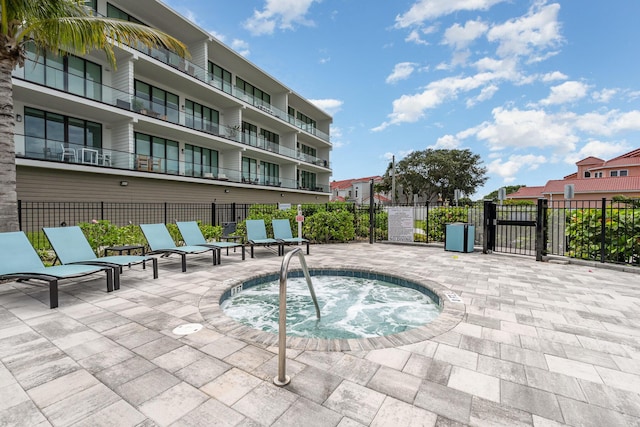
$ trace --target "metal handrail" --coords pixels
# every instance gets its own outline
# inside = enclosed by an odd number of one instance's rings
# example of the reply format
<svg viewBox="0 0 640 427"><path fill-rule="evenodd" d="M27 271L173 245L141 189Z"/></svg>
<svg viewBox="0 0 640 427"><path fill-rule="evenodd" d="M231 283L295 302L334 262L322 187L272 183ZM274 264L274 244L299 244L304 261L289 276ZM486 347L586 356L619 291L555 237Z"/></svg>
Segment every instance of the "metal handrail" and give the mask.
<svg viewBox="0 0 640 427"><path fill-rule="evenodd" d="M296 248L285 255L280 269L279 290L279 339L278 362L278 376L273 379L274 384L278 386L286 386L290 381L290 377L286 375L286 294L287 276L290 260L293 255L298 255L303 272L315 306L317 319L319 320L321 316L319 307L304 255L301 248Z"/></svg>

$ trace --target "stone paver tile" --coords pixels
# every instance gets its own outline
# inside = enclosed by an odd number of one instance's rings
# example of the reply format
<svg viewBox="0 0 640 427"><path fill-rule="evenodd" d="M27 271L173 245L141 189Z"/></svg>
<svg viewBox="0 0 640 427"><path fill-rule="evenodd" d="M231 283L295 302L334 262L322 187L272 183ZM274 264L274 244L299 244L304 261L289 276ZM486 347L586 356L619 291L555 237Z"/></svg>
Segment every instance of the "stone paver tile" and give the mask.
<svg viewBox="0 0 640 427"><path fill-rule="evenodd" d="M484 315L489 318L498 319L504 321L516 322L516 317L514 313L498 310L490 308L485 308Z"/></svg>
<svg viewBox="0 0 640 427"><path fill-rule="evenodd" d="M197 389L183 382L181 382L140 405L139 410L160 426L167 426L184 416L207 400L208 396Z"/></svg>
<svg viewBox="0 0 640 427"><path fill-rule="evenodd" d="M520 364L490 357L480 355L478 361L478 367L476 371L502 379L522 384L526 384L526 378L524 366Z"/></svg>
<svg viewBox="0 0 640 427"><path fill-rule="evenodd" d="M201 351L206 353L216 358L223 359L241 349L248 344L234 338L225 336L211 343L200 348Z"/></svg>
<svg viewBox="0 0 640 427"><path fill-rule="evenodd" d="M187 366L196 361L206 356L205 354L184 344L183 346L175 349L169 352L155 358L151 361L160 367L172 373Z"/></svg>
<svg viewBox="0 0 640 427"><path fill-rule="evenodd" d="M589 349L623 357L627 357L628 353L623 345L616 343L595 338L591 337L583 336L577 336L577 337L582 347Z"/></svg>
<svg viewBox="0 0 640 427"><path fill-rule="evenodd" d="M467 427L468 425L469 424L464 424L454 420L438 415L435 425L435 427Z"/></svg>
<svg viewBox="0 0 640 427"><path fill-rule="evenodd" d="M583 380L579 380L580 384L589 403L619 412L637 417L640 417L640 395L627 391Z"/></svg>
<svg viewBox="0 0 640 427"><path fill-rule="evenodd" d="M443 344L439 344L434 356L434 360L438 360L443 361L452 365L463 367L472 370L476 370L477 364L478 354L473 352L461 349Z"/></svg>
<svg viewBox="0 0 640 427"><path fill-rule="evenodd" d="M578 347L581 345L576 335L565 332L560 331L556 331L542 328L538 328L538 335L541 339L545 339L553 341Z"/></svg>
<svg viewBox="0 0 640 427"><path fill-rule="evenodd" d="M373 350L368 353L365 358L370 361L395 369L400 370L404 367L411 354L410 352L395 348L387 348L383 349Z"/></svg>
<svg viewBox="0 0 640 427"><path fill-rule="evenodd" d="M30 398L41 408L46 407L61 400L69 397L79 392L92 387L100 383L97 379L85 370L80 369L66 375L62 376L33 388L28 391Z"/></svg>
<svg viewBox="0 0 640 427"><path fill-rule="evenodd" d="M503 344L514 346L520 346L520 339L519 335L515 334L505 331L483 327L482 338L488 340Z"/></svg>
<svg viewBox="0 0 640 427"><path fill-rule="evenodd" d="M415 405L456 421L467 424L469 421L469 416L472 399L471 395L445 386L440 384L428 381L424 381L419 390L414 401Z"/></svg>
<svg viewBox="0 0 640 427"><path fill-rule="evenodd" d="M122 399L75 423L73 427L133 427L138 427L148 418Z"/></svg>
<svg viewBox="0 0 640 427"><path fill-rule="evenodd" d="M518 409L550 419L562 422L563 419L555 394L527 386L501 380L501 403L509 406Z"/></svg>
<svg viewBox="0 0 640 427"><path fill-rule="evenodd" d="M262 365L250 372L250 374L256 377L266 381L270 381L277 375L278 369L278 362L277 358L272 358L266 362ZM295 360L287 360L286 365L286 371L288 376L293 377L308 366Z"/></svg>
<svg viewBox="0 0 640 427"><path fill-rule="evenodd" d="M69 396L50 405L42 409L43 413L52 424L57 425L69 425L81 420L120 400L119 396L103 384L100 383L91 387Z"/></svg>
<svg viewBox="0 0 640 427"><path fill-rule="evenodd" d="M547 369L547 363L545 359L545 355L542 353L513 346L504 344L501 344L501 359L517 363L542 369Z"/></svg>
<svg viewBox="0 0 640 427"><path fill-rule="evenodd" d="M616 365L610 368L617 368L625 372L637 374L640 373L640 359L636 359L625 357L618 356L614 355L615 356L611 356L614 361Z"/></svg>
<svg viewBox="0 0 640 427"><path fill-rule="evenodd" d="M411 375L386 367L381 367L376 373L367 385L367 387L375 390L405 402L412 403L421 384L421 380Z"/></svg>
<svg viewBox="0 0 640 427"><path fill-rule="evenodd" d="M574 377L526 366L525 367L525 371L527 379L527 385L560 395L568 397L572 399L586 401L586 399L579 384L577 379Z"/></svg>
<svg viewBox="0 0 640 427"><path fill-rule="evenodd" d="M500 344L494 341L487 340L470 336L463 336L460 343L460 349L471 351L479 354L488 356L493 357L500 357Z"/></svg>
<svg viewBox="0 0 640 427"><path fill-rule="evenodd" d="M25 390L28 390L80 369L77 363L67 356L62 358L58 359L28 367L27 367L19 372L13 372L16 379Z"/></svg>
<svg viewBox="0 0 640 427"><path fill-rule="evenodd" d="M337 427L362 427L365 425L347 417L343 417Z"/></svg>
<svg viewBox="0 0 640 427"><path fill-rule="evenodd" d="M117 343L129 349L133 349L163 337L162 333L149 329L145 328L144 330L119 337L113 338Z"/></svg>
<svg viewBox="0 0 640 427"><path fill-rule="evenodd" d="M0 412L6 409L17 405L26 401L30 400L29 396L17 383L13 382L8 384L0 383Z"/></svg>
<svg viewBox="0 0 640 427"><path fill-rule="evenodd" d="M175 372L175 375L184 381L198 388L212 381L230 369L232 367L226 363L210 357L206 356Z"/></svg>
<svg viewBox="0 0 640 427"><path fill-rule="evenodd" d="M427 374L432 363L433 359L416 353L412 353L410 357L402 371L402 372L421 378L426 378Z"/></svg>
<svg viewBox="0 0 640 427"><path fill-rule="evenodd" d="M401 427L434 427L437 420L436 414L390 397L386 397L380 409L371 424L371 427L384 427L388 426Z"/></svg>
<svg viewBox="0 0 640 427"><path fill-rule="evenodd" d="M366 385L380 367L380 365L367 359L362 359L352 356L349 354L345 354L341 359L337 361L330 371L334 374L361 385Z"/></svg>
<svg viewBox="0 0 640 427"><path fill-rule="evenodd" d="M263 382L233 404L232 408L242 414L262 424L270 425L276 421L299 397L284 388L278 387L269 383Z"/></svg>
<svg viewBox="0 0 640 427"><path fill-rule="evenodd" d="M236 368L232 368L214 380L201 387L200 390L228 405L232 405L241 398L261 383L261 380L254 376L246 373Z"/></svg>
<svg viewBox="0 0 640 427"><path fill-rule="evenodd" d="M439 344L433 341L423 341L417 343L406 345L398 348L405 350L427 357L432 358L436 351Z"/></svg>
<svg viewBox="0 0 640 427"><path fill-rule="evenodd" d="M99 353L106 353L114 349L120 348L120 346L109 338L101 337L100 338L84 342L64 350L67 354L76 360L80 360Z"/></svg>
<svg viewBox="0 0 640 427"><path fill-rule="evenodd" d="M427 373L426 379L430 381L440 383L438 384L446 385L449 379L452 367L452 365L446 362L439 360L432 360L429 369Z"/></svg>
<svg viewBox="0 0 640 427"><path fill-rule="evenodd" d="M591 381L599 383L603 382L598 373L593 365L585 363L557 357L550 355L545 355L546 360L550 371L559 373L577 378L585 379Z"/></svg>
<svg viewBox="0 0 640 427"><path fill-rule="evenodd" d="M137 406L179 383L179 379L163 370L158 368L153 370L119 386L115 390L117 393L134 406Z"/></svg>
<svg viewBox="0 0 640 427"><path fill-rule="evenodd" d="M500 382L499 378L456 366L454 366L449 379L448 386L458 390L496 402L500 402Z"/></svg>
<svg viewBox="0 0 640 427"><path fill-rule="evenodd" d="M564 427L568 425L566 424L557 422L557 421L552 420L541 417L534 414L532 416L533 419L533 423L534 427Z"/></svg>
<svg viewBox="0 0 640 427"><path fill-rule="evenodd" d="M287 387L290 391L306 398L319 404L323 403L339 385L344 380L331 372L324 371L313 366L309 366L293 376L291 382Z"/></svg>
<svg viewBox="0 0 640 427"><path fill-rule="evenodd" d="M219 332L209 329L205 326L199 331L195 333L183 336L179 338L182 342L190 345L197 348L200 348L206 345L210 344L216 340L224 336L224 335Z"/></svg>
<svg viewBox="0 0 640 427"><path fill-rule="evenodd" d="M25 322L42 336L52 341L60 339L79 332L85 332L90 330L85 325L75 320L60 313L54 313L41 316L28 320Z"/></svg>
<svg viewBox="0 0 640 427"><path fill-rule="evenodd" d="M618 369L618 367L612 358L609 354L579 347L564 345L564 347L566 358L594 365L596 365L614 369Z"/></svg>
<svg viewBox="0 0 640 427"><path fill-rule="evenodd" d="M273 425L273 427L303 426L308 427L330 427L337 426L343 417L342 415L324 407L315 402L310 401L304 398L298 398Z"/></svg>
<svg viewBox="0 0 640 427"><path fill-rule="evenodd" d="M463 336L469 336L477 338L481 338L482 330L481 326L470 323L465 322L461 322L453 328L453 332L454 331Z"/></svg>
<svg viewBox="0 0 640 427"><path fill-rule="evenodd" d="M443 334L433 337L432 340L436 342L448 345L454 347L459 347L460 342L462 335L454 331L450 331Z"/></svg>
<svg viewBox="0 0 640 427"><path fill-rule="evenodd" d="M528 336L537 337L538 335L536 328L532 326L522 324L509 321L501 321L501 325L500 329L503 331L519 335L524 335Z"/></svg>
<svg viewBox="0 0 640 427"><path fill-rule="evenodd" d="M100 353L78 360L78 364L92 373L96 373L100 371L125 361L135 356L135 354L126 348L118 346L119 347L113 348L107 352Z"/></svg>
<svg viewBox="0 0 640 427"><path fill-rule="evenodd" d="M329 397L324 404L326 407L364 424L369 425L372 421L380 408L385 398L385 395L375 391L345 380L340 385Z"/></svg>
<svg viewBox="0 0 640 427"><path fill-rule="evenodd" d="M132 380L157 368L157 366L145 359L138 356L135 356L123 362L110 367L95 374L95 377L111 388L114 389L120 385Z"/></svg>
<svg viewBox="0 0 640 427"><path fill-rule="evenodd" d="M223 404L215 399L209 398L208 400L171 425L171 427L231 427L239 425L245 418L243 415Z"/></svg>
<svg viewBox="0 0 640 427"><path fill-rule="evenodd" d="M137 347L133 348L134 352L143 357L150 360L160 356L184 345L182 342L171 337L163 336L162 337Z"/></svg>
<svg viewBox="0 0 640 427"><path fill-rule="evenodd" d="M640 375L631 374L617 370L596 366L595 369L606 385L640 394Z"/></svg>
<svg viewBox="0 0 640 427"><path fill-rule="evenodd" d="M566 423L573 426L596 427L600 427L604 426L611 427L627 427L629 424L628 419L621 414L617 412L599 407L586 404L586 403L558 396L558 401Z"/></svg>
<svg viewBox="0 0 640 427"><path fill-rule="evenodd" d="M566 357L566 355L563 344L552 341L537 338L528 336L521 336L520 339L522 348L525 349L540 353L544 353L554 355L560 357Z"/></svg>
<svg viewBox="0 0 640 427"><path fill-rule="evenodd" d="M319 369L328 370L332 369L334 365L344 357L344 354L340 352L328 352L308 351L304 351L297 356L295 360L302 363L319 368Z"/></svg>
<svg viewBox="0 0 640 427"><path fill-rule="evenodd" d="M51 424L47 422L46 418L32 401L28 400L4 410L0 411L0 426L50 426Z"/></svg>
<svg viewBox="0 0 640 427"><path fill-rule="evenodd" d="M476 397L474 397L471 405L470 418L469 424L473 426L508 427L533 426L532 416L529 413L513 408L506 407L494 402Z"/></svg>
<svg viewBox="0 0 640 427"><path fill-rule="evenodd" d="M224 361L231 365L246 371L250 371L260 366L270 359L277 356L273 353L252 345L248 345L224 358Z"/></svg>
<svg viewBox="0 0 640 427"><path fill-rule="evenodd" d="M98 332L91 330L85 330L70 334L52 341L54 345L63 350L76 346L80 344L99 339L102 337Z"/></svg>

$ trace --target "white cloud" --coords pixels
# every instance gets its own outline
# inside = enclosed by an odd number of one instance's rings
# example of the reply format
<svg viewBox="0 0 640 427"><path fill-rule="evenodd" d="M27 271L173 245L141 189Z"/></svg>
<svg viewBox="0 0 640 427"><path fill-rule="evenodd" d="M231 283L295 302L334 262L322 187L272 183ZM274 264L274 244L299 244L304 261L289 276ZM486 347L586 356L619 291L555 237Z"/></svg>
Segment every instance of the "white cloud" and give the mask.
<svg viewBox="0 0 640 427"><path fill-rule="evenodd" d="M583 83L575 81L568 81L556 86L552 87L550 95L546 98L540 101L540 104L545 105L563 104L576 101L585 97L589 88L589 86Z"/></svg>
<svg viewBox="0 0 640 427"><path fill-rule="evenodd" d="M473 41L485 33L488 29L488 25L478 20L476 21L467 21L464 26L456 23L445 30L444 35L443 44L452 46L457 50L465 48Z"/></svg>
<svg viewBox="0 0 640 427"><path fill-rule="evenodd" d="M436 144L426 147L433 149L456 149L461 145L461 141L455 136L451 135L446 135L437 139Z"/></svg>
<svg viewBox="0 0 640 427"><path fill-rule="evenodd" d="M402 159L415 151L416 150L410 149L408 150L401 150L396 153L388 152L384 153L383 156L384 159L391 161L395 155L395 159L396 163Z"/></svg>
<svg viewBox="0 0 640 427"><path fill-rule="evenodd" d="M341 110L342 104L343 106L343 101L335 99L311 99L308 101L317 107L326 112L330 115L334 115Z"/></svg>
<svg viewBox="0 0 640 427"><path fill-rule="evenodd" d="M597 157L603 159L609 159L629 151L633 148L625 141L615 143L613 142L605 142L597 140L591 140L578 151L568 154L565 158L565 162L569 164L574 164L579 161L590 156Z"/></svg>
<svg viewBox="0 0 640 427"><path fill-rule="evenodd" d="M497 54L502 57L534 55L534 58L547 48L557 47L563 40L559 32L560 25L557 19L560 5L556 4L544 5L538 2L525 16L514 19L493 27L488 31L487 38L490 42L498 42Z"/></svg>
<svg viewBox="0 0 640 427"><path fill-rule="evenodd" d="M249 56L250 52L249 48L249 44L245 41L238 39L234 39L231 44L232 49L233 49L238 52L241 56L245 57Z"/></svg>
<svg viewBox="0 0 640 427"><path fill-rule="evenodd" d="M487 165L487 170L490 174L494 174L502 177L505 183L515 182L516 174L522 169L531 170L535 170L542 164L547 163L547 159L543 156L529 155L512 155L508 160L504 161L499 157Z"/></svg>
<svg viewBox="0 0 640 427"><path fill-rule="evenodd" d="M597 102L608 103L612 98L612 97L618 93L618 89L604 89L600 91L596 91L592 93L592 98Z"/></svg>
<svg viewBox="0 0 640 427"><path fill-rule="evenodd" d="M417 0L406 13L397 16L395 20L397 28L404 28L419 25L425 21L435 19L459 11L487 10L494 5L506 0Z"/></svg>
<svg viewBox="0 0 640 427"><path fill-rule="evenodd" d="M213 30L211 30L210 29L209 34L218 40L224 43L226 38L226 36Z"/></svg>
<svg viewBox="0 0 640 427"><path fill-rule="evenodd" d="M495 93L499 90L498 86L494 85L490 85L483 88L478 96L471 98L467 100L466 104L468 108L472 107L478 103L491 99Z"/></svg>
<svg viewBox="0 0 640 427"><path fill-rule="evenodd" d="M410 76L415 70L417 64L410 62L403 62L395 65L393 72L386 78L386 83L396 83L397 81L404 80L410 77Z"/></svg>
<svg viewBox="0 0 640 427"><path fill-rule="evenodd" d="M560 80L565 80L569 77L564 74L558 71L554 71L554 72L544 74L541 79L544 82L550 82Z"/></svg>
<svg viewBox="0 0 640 427"><path fill-rule="evenodd" d="M313 21L307 19L306 16L310 8L314 2L318 2L321 0L266 0L264 8L262 11L254 10L253 16L244 22L243 26L254 35L272 34L276 29L285 30L293 30L295 25L314 26Z"/></svg>

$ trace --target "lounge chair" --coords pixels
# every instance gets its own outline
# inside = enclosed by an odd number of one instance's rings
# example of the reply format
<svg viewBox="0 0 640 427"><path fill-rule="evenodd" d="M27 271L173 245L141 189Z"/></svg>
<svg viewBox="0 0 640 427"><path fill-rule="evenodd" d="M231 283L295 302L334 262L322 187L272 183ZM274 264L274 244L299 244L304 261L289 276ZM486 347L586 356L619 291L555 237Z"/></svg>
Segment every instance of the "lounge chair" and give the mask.
<svg viewBox="0 0 640 427"><path fill-rule="evenodd" d="M246 223L247 242L251 247L251 258L254 258L254 246L265 246L278 245L278 256L283 255L284 251L284 245L282 242L272 238L268 238L267 235L264 220L260 219L261 220L246 220L245 225Z"/></svg>
<svg viewBox="0 0 640 427"><path fill-rule="evenodd" d="M141 224L140 226L150 248L149 254L161 254L166 255L173 254L177 254L181 256L182 268L182 272L186 272L186 254L201 253L211 251L213 256L213 265L216 265L216 251L212 248L207 248L200 246L176 246L165 224Z"/></svg>
<svg viewBox="0 0 640 427"><path fill-rule="evenodd" d="M226 248L228 254L228 248L232 247L233 248L240 247L242 251L242 259L245 260L244 245L238 243L225 241L226 242L212 242L208 243L204 237L196 221L191 221L189 222L176 222L176 223L186 245L193 246L200 246L210 248L217 251L218 263L219 265L221 262L221 250Z"/></svg>
<svg viewBox="0 0 640 427"><path fill-rule="evenodd" d="M119 275L122 271L122 267L152 261L154 279L158 278L157 260L153 257L129 255L120 255L97 257L79 226L69 226L71 227L43 228L45 234L56 254L61 264L78 264L101 265L109 266L115 269L114 285L116 289L119 289Z"/></svg>
<svg viewBox="0 0 640 427"><path fill-rule="evenodd" d="M291 225L288 219L273 219L272 222L273 230L275 239L280 241L287 245L297 244L302 243L306 243L306 250L307 256L309 253L309 240L301 237L293 237L292 234Z"/></svg>
<svg viewBox="0 0 640 427"><path fill-rule="evenodd" d="M58 307L58 280L84 276L102 271L106 271L107 291L110 292L114 290L113 277L114 268L106 266L82 265L64 265L45 267L37 253L23 232L6 232L0 234L0 279L35 279L47 282L49 286L50 309Z"/></svg>

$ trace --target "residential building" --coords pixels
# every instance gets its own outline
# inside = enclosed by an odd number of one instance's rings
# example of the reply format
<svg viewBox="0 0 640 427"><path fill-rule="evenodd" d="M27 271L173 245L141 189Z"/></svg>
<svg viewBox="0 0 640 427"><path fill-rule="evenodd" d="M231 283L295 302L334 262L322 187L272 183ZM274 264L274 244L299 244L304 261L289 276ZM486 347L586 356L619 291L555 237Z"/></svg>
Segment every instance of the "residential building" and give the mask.
<svg viewBox="0 0 640 427"><path fill-rule="evenodd" d="M26 65L13 73L13 88L16 119L17 193L22 200L218 202L285 202L294 203L327 202L330 194L331 154L330 128L332 117L159 0L94 0L88 2L97 14L146 24L164 31L180 40L188 47L191 57L184 59L165 49L123 45L116 48L117 68L112 68L102 52L96 51L81 57L72 54L62 57L47 53L38 57L31 47Z"/></svg>
<svg viewBox="0 0 640 427"><path fill-rule="evenodd" d="M375 184L382 182L382 176L370 176L372 177L357 178L331 182L331 201L344 201L353 202L358 205L366 204L370 203L370 183L373 178ZM374 199L376 204L389 204L391 201L386 194L378 193L374 193Z"/></svg>
<svg viewBox="0 0 640 427"><path fill-rule="evenodd" d="M544 186L522 187L516 192L507 195L507 199L528 200L534 201L540 198L545 198L551 201L560 201L564 200L565 185L573 184L574 194L573 200L598 200L603 198L610 199L615 196L623 196L631 198L640 198L640 148L614 158L607 161L591 156L577 162L577 171L559 180L549 180Z"/></svg>

